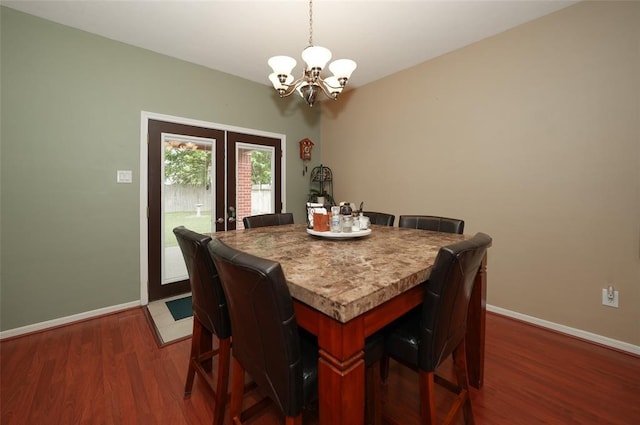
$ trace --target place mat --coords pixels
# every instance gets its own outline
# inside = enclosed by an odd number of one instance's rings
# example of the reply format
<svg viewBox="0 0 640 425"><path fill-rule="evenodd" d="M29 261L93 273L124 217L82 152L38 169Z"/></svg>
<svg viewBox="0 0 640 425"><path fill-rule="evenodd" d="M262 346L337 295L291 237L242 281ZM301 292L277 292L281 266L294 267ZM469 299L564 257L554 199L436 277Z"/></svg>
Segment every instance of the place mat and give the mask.
<svg viewBox="0 0 640 425"><path fill-rule="evenodd" d="M166 305L175 321L190 317L193 315L192 306L192 299L191 295L186 297L169 301L166 302Z"/></svg>

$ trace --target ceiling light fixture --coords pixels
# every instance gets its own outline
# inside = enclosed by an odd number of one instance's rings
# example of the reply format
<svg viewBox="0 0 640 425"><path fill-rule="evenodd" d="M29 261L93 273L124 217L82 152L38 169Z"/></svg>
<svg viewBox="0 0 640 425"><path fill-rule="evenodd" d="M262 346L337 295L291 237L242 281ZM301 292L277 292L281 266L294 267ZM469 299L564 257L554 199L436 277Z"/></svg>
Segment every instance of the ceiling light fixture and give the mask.
<svg viewBox="0 0 640 425"><path fill-rule="evenodd" d="M295 59L287 56L274 56L267 61L273 70L269 78L280 97L286 97L297 91L309 106L313 106L319 93L322 92L328 97L335 101L344 88L352 73L356 68L356 62L349 59L338 59L330 64L329 68L333 75L323 79L320 74L332 55L329 49L313 45L313 17L312 0L309 0L309 45L302 51L302 57L306 64L303 75L295 81L292 72L297 63Z"/></svg>

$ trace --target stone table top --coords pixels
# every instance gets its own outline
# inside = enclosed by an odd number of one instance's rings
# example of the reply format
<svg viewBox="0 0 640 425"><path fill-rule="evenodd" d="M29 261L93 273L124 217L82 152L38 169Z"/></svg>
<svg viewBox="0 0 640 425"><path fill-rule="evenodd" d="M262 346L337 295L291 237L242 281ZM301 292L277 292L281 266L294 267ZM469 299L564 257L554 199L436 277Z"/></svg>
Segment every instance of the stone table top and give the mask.
<svg viewBox="0 0 640 425"><path fill-rule="evenodd" d="M341 322L345 323L363 313L391 299L397 295L427 280L440 247L464 240L464 235L444 233L413 229L371 225L371 235L352 239L330 239L309 235L306 231L306 225L292 224L214 233L214 237L239 250L281 263L292 297Z"/></svg>

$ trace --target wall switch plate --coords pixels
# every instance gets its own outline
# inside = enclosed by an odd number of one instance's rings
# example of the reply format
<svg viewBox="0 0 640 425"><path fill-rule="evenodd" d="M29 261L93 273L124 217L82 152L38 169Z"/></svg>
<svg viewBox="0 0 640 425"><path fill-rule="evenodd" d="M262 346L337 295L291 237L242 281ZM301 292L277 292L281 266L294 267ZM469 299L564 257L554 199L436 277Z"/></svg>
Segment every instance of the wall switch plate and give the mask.
<svg viewBox="0 0 640 425"><path fill-rule="evenodd" d="M615 290L613 292L613 297L611 300L608 296L608 292L607 288L603 288L602 291L602 305L608 306L611 307L618 308L619 304L619 291Z"/></svg>
<svg viewBox="0 0 640 425"><path fill-rule="evenodd" d="M132 171L130 170L117 170L117 183L132 183Z"/></svg>

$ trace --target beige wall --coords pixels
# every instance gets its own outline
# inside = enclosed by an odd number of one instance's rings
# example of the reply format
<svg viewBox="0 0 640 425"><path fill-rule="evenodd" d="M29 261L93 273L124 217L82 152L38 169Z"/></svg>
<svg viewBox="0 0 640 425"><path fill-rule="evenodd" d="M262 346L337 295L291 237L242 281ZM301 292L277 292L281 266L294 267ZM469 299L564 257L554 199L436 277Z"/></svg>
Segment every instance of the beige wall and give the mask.
<svg viewBox="0 0 640 425"><path fill-rule="evenodd" d="M640 2L584 2L360 88L324 107L322 125L322 161L334 171L336 200L365 201L366 209L402 214L431 214L465 218L466 233L487 232L495 239L490 251L488 303L502 308L640 346L640 24ZM611 282L621 292L619 309L601 306L601 289Z"/></svg>

